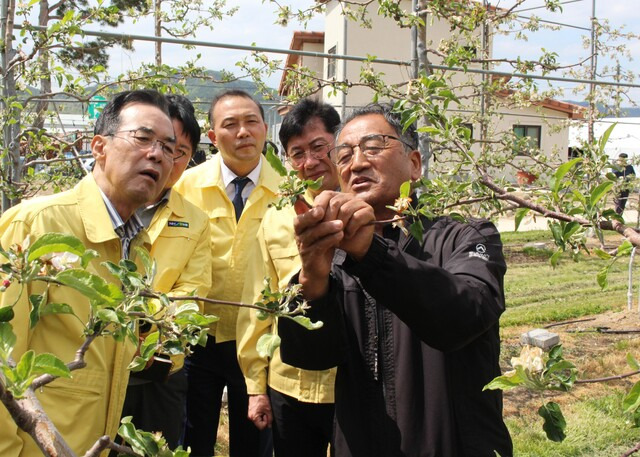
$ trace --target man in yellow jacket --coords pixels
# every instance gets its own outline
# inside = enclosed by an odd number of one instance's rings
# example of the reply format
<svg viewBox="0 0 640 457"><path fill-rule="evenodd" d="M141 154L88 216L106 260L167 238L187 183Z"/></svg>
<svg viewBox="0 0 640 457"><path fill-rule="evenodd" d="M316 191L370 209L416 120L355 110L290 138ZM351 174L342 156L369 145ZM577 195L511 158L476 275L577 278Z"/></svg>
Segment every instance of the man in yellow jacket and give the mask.
<svg viewBox="0 0 640 457"><path fill-rule="evenodd" d="M134 252L132 246L144 243L149 248L148 237L135 213L136 209L159 194L169 176L175 152L174 130L169 117L166 99L156 91L131 91L117 94L105 107L96 124L91 146L95 164L93 172L72 189L63 193L27 201L6 212L0 220L1 246L6 249L15 243L22 243L28 235L33 240L48 232L70 233L80 239L86 247L99 252L99 258L90 261L88 270L109 280L114 277L99 263L107 261L117 263ZM126 367L131 361L136 347L129 342L118 343L111 337L101 337L93 341L86 354L86 368L73 371L71 379L58 379L38 390L37 395L42 407L74 452L81 456L103 435L116 436L129 373ZM17 301L21 286L14 283L0 297L0 306L14 306L15 316L11 323L18 339L12 356L17 361L28 349L40 353L51 352L65 362L71 361L84 341L82 321L89 315L90 303L85 297L63 286L53 286L48 288L47 303L66 303L72 307L76 316L63 314L44 315L32 330L29 326L29 294L43 292L44 286L30 284ZM19 430L4 408L0 408L0 455L4 457L33 457L41 454L31 437Z"/></svg>
<svg viewBox="0 0 640 457"><path fill-rule="evenodd" d="M280 177L261 156L267 133L262 107L245 92L233 90L221 93L214 98L209 113L211 128L207 134L219 152L210 160L185 172L174 188L207 214L210 221L212 248L212 279L208 298L236 302L241 300L246 271L250 262L250 249L267 206L276 199ZM245 383L236 358L236 324L238 311L236 307L205 304L204 313L216 315L221 319L211 326L206 347L196 347L193 354L185 362L188 387L184 446L191 446L192 456L211 456L214 450L223 390L227 386L229 415L230 455L254 457L270 450L270 446L261 446L258 429L247 418L248 401Z"/></svg>
<svg viewBox="0 0 640 457"><path fill-rule="evenodd" d="M274 448L276 457L298 457L303 449L305 457L326 457L328 443L332 437L335 369L316 371L302 370L283 363L278 349L271 360L261 357L256 350L257 341L264 333L277 331L273 319L258 320L255 311L243 307L238 316L238 359L245 378L249 395L249 416L259 428L273 425ZM305 98L291 109L283 119L279 135L289 161L302 179L323 179L321 189L310 194L310 201L323 190L334 190L339 187L336 168L327 155L334 142L334 134L340 122L339 115L331 105ZM296 214L291 206L282 210L270 208L265 215L255 242L253 259L249 266L242 302L253 303L259 299L264 277L269 277L272 288L284 288L295 273L299 271L301 264L294 237L293 222Z"/></svg>
<svg viewBox="0 0 640 457"><path fill-rule="evenodd" d="M195 115L194 107L188 99L179 95L168 95L169 111L176 137L176 148L177 152L169 178L162 193L148 205L138 209L137 213L147 230L152 245L150 253L156 261L157 273L154 282L154 290L178 296L185 296L194 293L198 296L207 296L211 282L211 240L208 216L177 192L171 189L184 172L199 144L201 131ZM145 370L131 374L122 416L132 416L132 421L137 428L152 432L161 431L172 449L178 446L182 432L187 385L182 367L183 357L163 357L157 356L153 364Z"/></svg>

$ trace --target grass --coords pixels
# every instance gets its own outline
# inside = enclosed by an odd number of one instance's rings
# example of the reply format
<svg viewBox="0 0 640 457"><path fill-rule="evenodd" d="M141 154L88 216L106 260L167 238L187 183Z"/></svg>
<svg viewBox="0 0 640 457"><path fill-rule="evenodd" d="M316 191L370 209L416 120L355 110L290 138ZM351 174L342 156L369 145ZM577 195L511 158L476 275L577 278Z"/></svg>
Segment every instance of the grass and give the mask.
<svg viewBox="0 0 640 457"><path fill-rule="evenodd" d="M507 232L502 235L508 267L505 279L506 309L501 321L503 371L509 368L509 359L520 352L519 335L523 332L550 323L626 309L628 256L616 262L610 271L608 288L602 290L597 284L596 275L608 262L589 256L581 255L578 262L574 262L567 254L556 268L549 266L548 255L555 249L547 231L533 231L520 233ZM515 456L530 457L586 456L593 457L619 456L633 448L640 440L640 429L631 426L630 419L622 413L621 400L637 379L633 378L619 381L578 386L569 393L545 395L545 401L553 400L560 404L567 422L567 437L562 443L554 443L547 439L542 428L542 419L536 412L543 403L541 397L521 389L515 389L505 393L505 420L513 438ZM640 342L635 335L605 335L593 332L577 333L565 333L562 326L551 330L560 334L566 357L578 366L580 379L594 378L631 371L624 360L628 351L640 359ZM615 244L620 238L616 234L608 236L607 241ZM531 242L546 243L544 247L524 247ZM638 317L634 316L633 325L639 329Z"/></svg>

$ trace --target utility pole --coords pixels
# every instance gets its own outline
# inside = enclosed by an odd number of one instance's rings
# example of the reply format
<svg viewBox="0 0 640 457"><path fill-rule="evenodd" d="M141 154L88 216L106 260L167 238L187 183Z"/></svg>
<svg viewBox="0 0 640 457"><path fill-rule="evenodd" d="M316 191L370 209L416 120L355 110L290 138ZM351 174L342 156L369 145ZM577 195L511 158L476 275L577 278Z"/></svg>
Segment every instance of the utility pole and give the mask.
<svg viewBox="0 0 640 457"><path fill-rule="evenodd" d="M162 13L161 9L162 5L162 0L154 0L155 2L154 16L155 28L155 36L159 38L161 37ZM158 67L162 65L162 43L158 40L155 44L155 63Z"/></svg>
<svg viewBox="0 0 640 457"><path fill-rule="evenodd" d="M592 0L591 31L591 47L590 70L590 80L595 81L596 77L597 60L596 27L597 22L596 13L596 0ZM595 83L590 84L589 98L588 121L588 140L590 144L594 142L594 125L597 106L596 107L595 92Z"/></svg>
<svg viewBox="0 0 640 457"><path fill-rule="evenodd" d="M427 53L426 31L427 17L427 0L414 0L412 5L414 13L418 14L420 18L423 22L425 26L413 26L411 35L412 41L412 78L417 79L423 73L430 77L432 72L429 63ZM428 177L429 173L429 162L431 154L428 134L418 132L418 146L422 159L422 177ZM417 129L427 126L428 122L425 116L420 116L417 121Z"/></svg>

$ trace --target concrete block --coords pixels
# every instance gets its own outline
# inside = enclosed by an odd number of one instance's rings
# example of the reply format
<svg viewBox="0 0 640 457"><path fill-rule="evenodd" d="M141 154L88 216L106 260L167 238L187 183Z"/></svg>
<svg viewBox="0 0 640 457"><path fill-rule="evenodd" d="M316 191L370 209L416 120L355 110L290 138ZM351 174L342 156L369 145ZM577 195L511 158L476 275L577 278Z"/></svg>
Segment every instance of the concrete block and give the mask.
<svg viewBox="0 0 640 457"><path fill-rule="evenodd" d="M559 335L548 331L544 329L534 329L521 334L520 340L523 345L525 344L538 347L546 351L559 343L560 339Z"/></svg>

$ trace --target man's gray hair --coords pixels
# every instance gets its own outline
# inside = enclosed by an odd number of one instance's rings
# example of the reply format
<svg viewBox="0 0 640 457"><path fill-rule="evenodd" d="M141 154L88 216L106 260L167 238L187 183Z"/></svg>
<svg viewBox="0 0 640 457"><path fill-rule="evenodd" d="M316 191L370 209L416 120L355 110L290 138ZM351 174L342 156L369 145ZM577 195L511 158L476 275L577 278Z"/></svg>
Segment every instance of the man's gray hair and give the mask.
<svg viewBox="0 0 640 457"><path fill-rule="evenodd" d="M348 115L338 129L335 135L337 139L345 125L357 118L362 116L374 114L382 115L385 119L393 128L398 138L402 140L406 151L418 149L418 136L415 123L412 123L407 129L403 131L403 124L401 114L393 111L393 105L386 103L372 103L365 106L357 108Z"/></svg>

